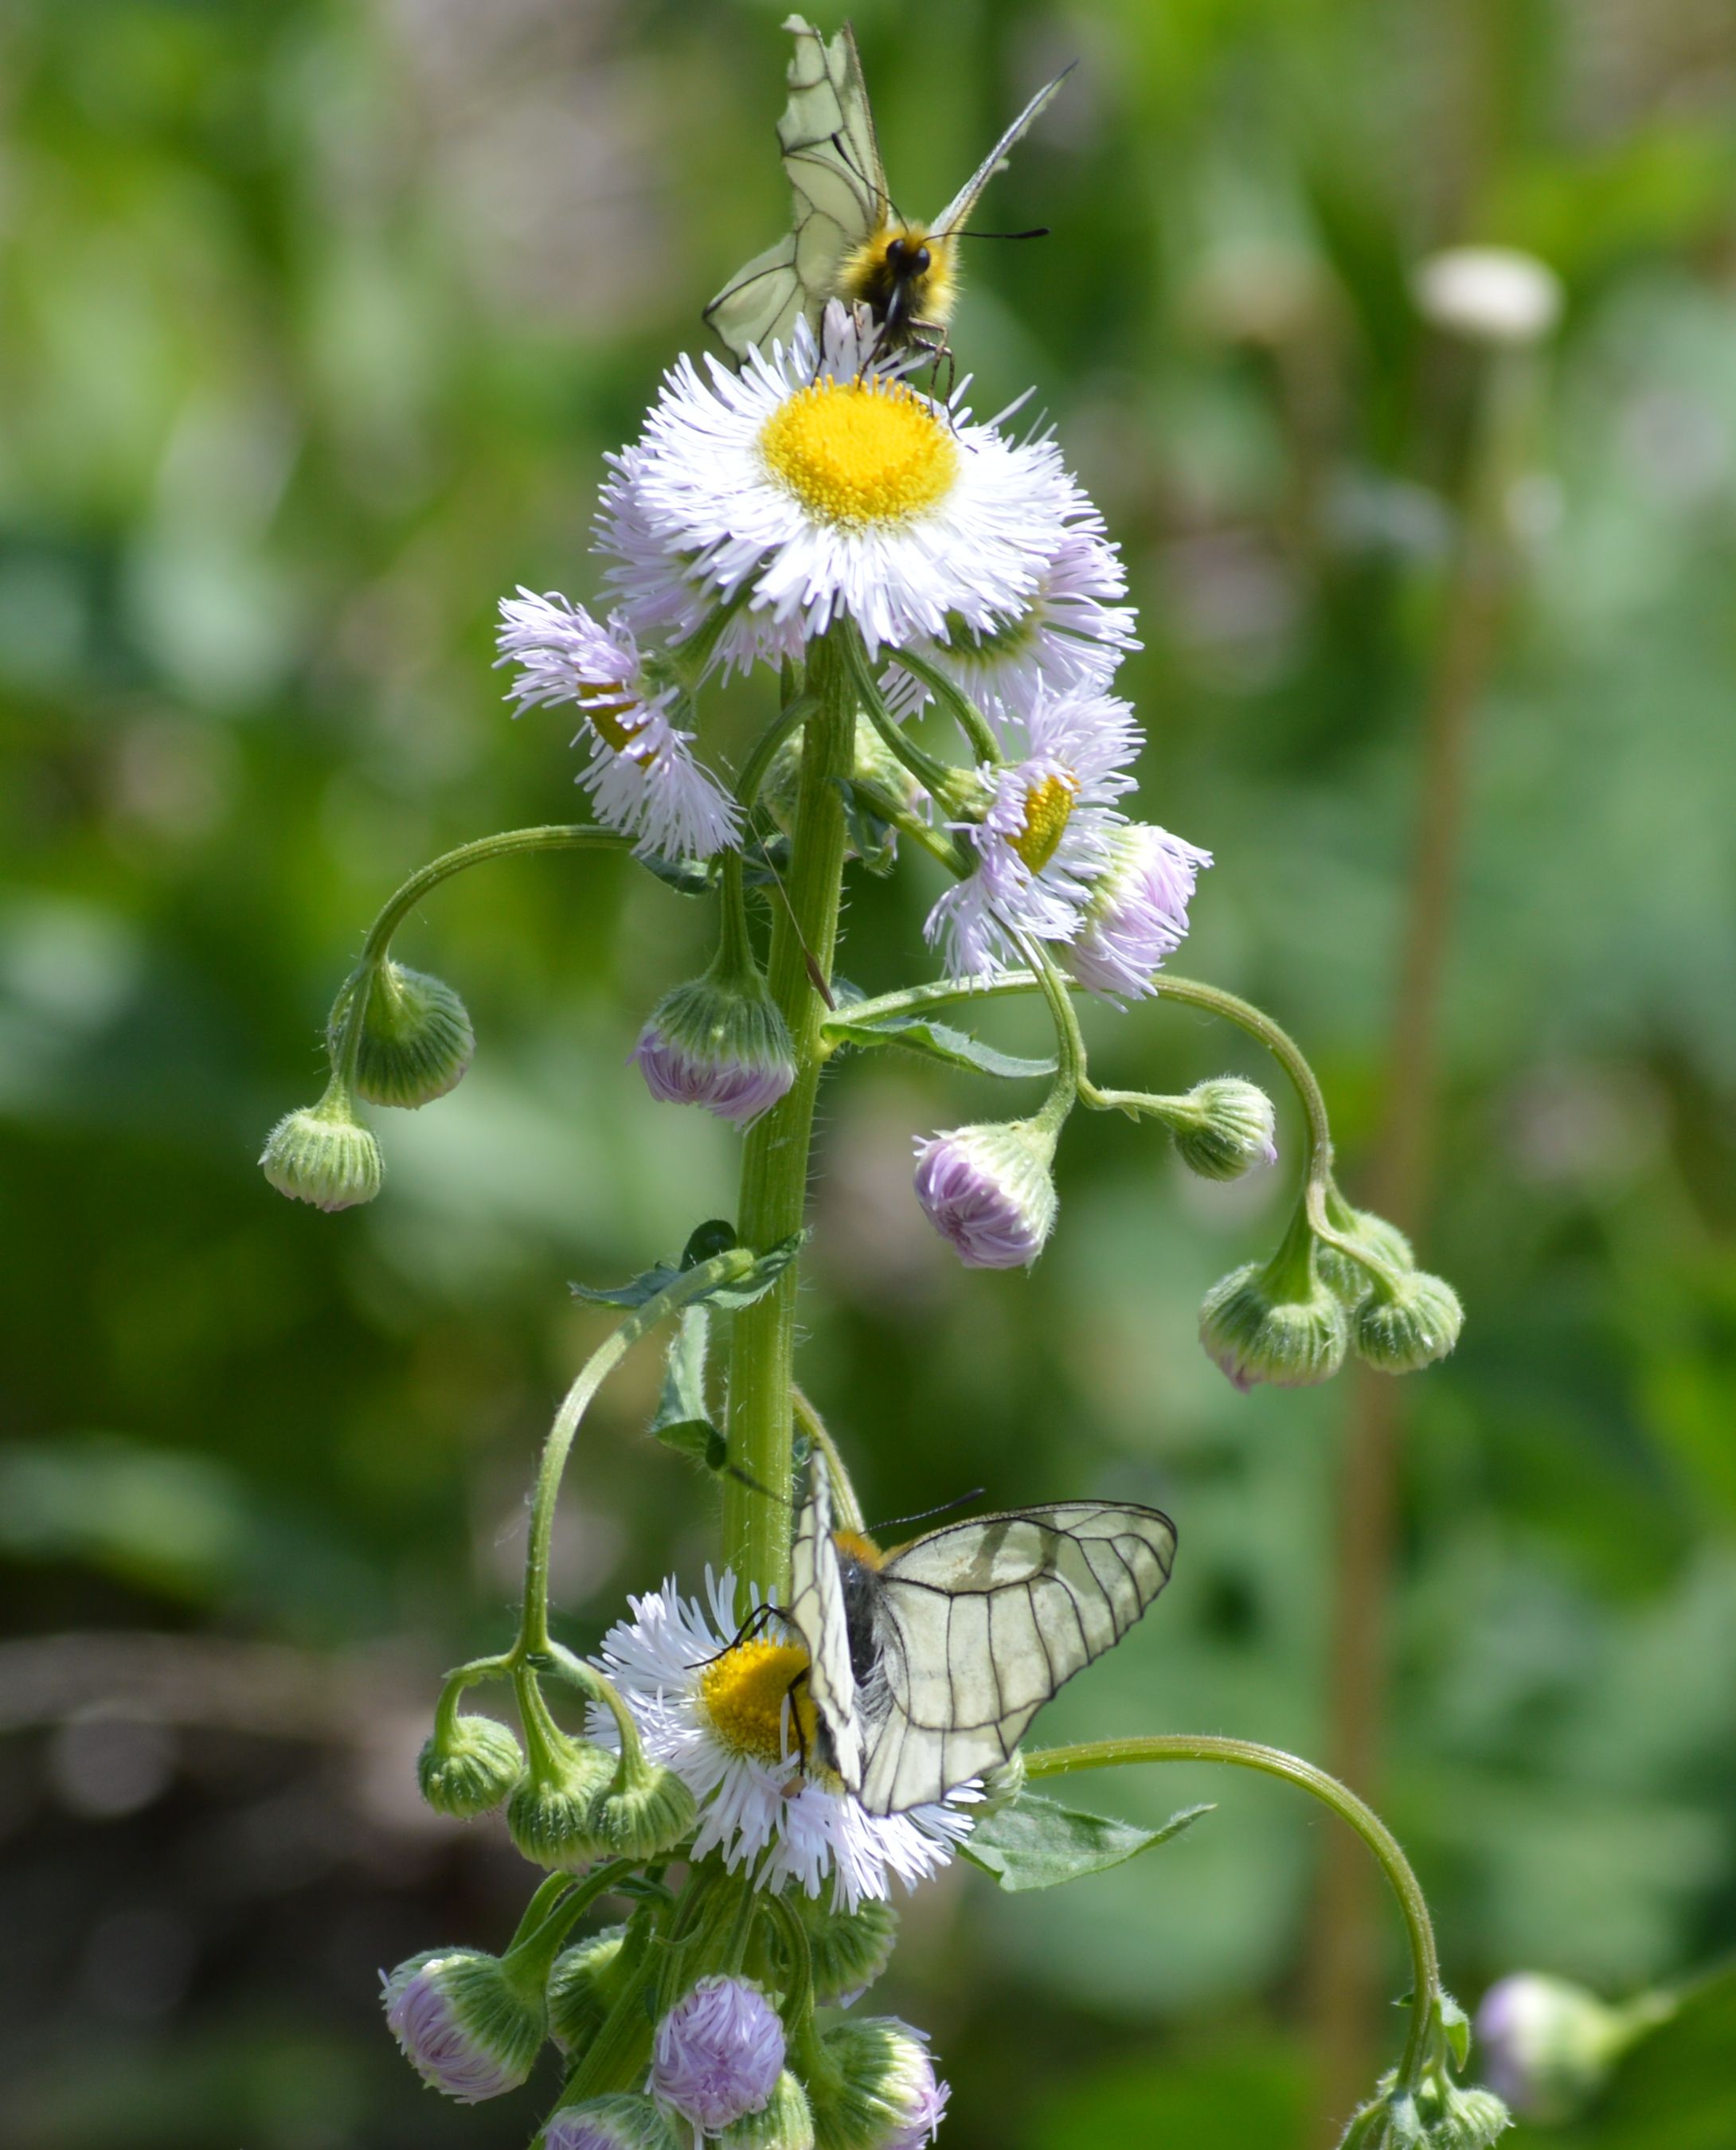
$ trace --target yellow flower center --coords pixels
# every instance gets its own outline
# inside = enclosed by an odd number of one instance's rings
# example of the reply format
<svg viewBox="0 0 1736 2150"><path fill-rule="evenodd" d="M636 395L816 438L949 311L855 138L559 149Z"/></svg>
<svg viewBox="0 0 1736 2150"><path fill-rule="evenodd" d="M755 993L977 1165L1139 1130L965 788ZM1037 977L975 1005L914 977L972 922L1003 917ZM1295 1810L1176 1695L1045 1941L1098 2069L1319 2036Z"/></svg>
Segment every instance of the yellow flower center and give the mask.
<svg viewBox="0 0 1736 2150"><path fill-rule="evenodd" d="M1033 873L1040 872L1054 856L1071 815L1077 788L1076 781L1068 776L1051 774L1031 787L1027 795L1025 815L1020 831L1007 839L1012 849Z"/></svg>
<svg viewBox="0 0 1736 2150"><path fill-rule="evenodd" d="M578 690L587 720L600 739L617 755L627 753L635 735L623 724L614 712L631 710L635 699L620 682L583 682ZM591 700L590 697L607 697L607 700Z"/></svg>
<svg viewBox="0 0 1736 2150"><path fill-rule="evenodd" d="M958 452L951 432L905 383L876 378L817 382L790 396L774 412L761 431L760 447L768 470L820 522L855 527L903 521L943 497L955 482Z"/></svg>
<svg viewBox="0 0 1736 2150"><path fill-rule="evenodd" d="M699 1680L699 1698L720 1742L733 1751L775 1764L786 1752L785 1708L792 1712L791 1740L807 1758L815 1755L817 1728L815 1708L805 1682L795 1684L810 1663L807 1652L798 1645L776 1643L762 1638L738 1643L703 1668Z"/></svg>

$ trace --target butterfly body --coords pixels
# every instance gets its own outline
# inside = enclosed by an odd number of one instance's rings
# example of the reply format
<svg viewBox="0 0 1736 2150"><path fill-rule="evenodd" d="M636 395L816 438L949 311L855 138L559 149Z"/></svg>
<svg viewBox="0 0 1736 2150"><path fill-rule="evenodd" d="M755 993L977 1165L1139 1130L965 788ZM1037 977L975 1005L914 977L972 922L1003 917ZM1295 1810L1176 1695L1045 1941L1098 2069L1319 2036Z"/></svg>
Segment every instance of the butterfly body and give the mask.
<svg viewBox="0 0 1736 2150"><path fill-rule="evenodd" d="M800 15L785 23L796 42L788 77L790 94L778 129L782 160L792 189L793 228L785 237L745 265L706 308L704 317L739 361L751 349L788 342L800 319L817 332L825 305L834 299L868 307L886 344L941 351L957 297L957 242L989 180L1065 78L1058 78L1032 98L956 197L927 223L905 219L896 209L888 188L854 36L847 25L829 43Z"/></svg>
<svg viewBox="0 0 1736 2150"><path fill-rule="evenodd" d="M833 1532L825 1474L817 1471L797 1524L789 1618L810 1658L806 1678L816 1718L820 1759L873 1814L896 1813L935 1800L1009 1759L1037 1710L1067 1680L1121 1638L1168 1582L1176 1540L1173 1524L1156 1509L1103 1501L1063 1502L948 1525L885 1554L855 1532Z"/></svg>

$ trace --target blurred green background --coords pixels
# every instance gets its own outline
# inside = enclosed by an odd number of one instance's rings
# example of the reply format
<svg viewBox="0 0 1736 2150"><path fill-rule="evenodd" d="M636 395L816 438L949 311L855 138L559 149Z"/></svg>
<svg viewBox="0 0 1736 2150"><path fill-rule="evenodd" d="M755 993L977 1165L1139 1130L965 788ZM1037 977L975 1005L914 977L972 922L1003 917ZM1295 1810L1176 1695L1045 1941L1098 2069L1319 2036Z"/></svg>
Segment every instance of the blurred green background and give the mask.
<svg viewBox="0 0 1736 2150"><path fill-rule="evenodd" d="M650 1103L623 1062L655 996L698 966L703 911L616 861L566 856L487 869L441 892L398 951L456 982L481 1038L477 1066L451 1098L378 1116L386 1195L329 1219L270 1192L253 1163L265 1128L320 1082L320 1028L366 921L398 879L447 845L500 826L578 815L568 721L554 711L512 724L489 667L497 597L517 583L593 593L588 521L604 450L628 436L727 273L776 234L783 8L719 0L13 0L0 23L0 2070L13 2138L33 2150L512 2150L553 2082L471 2114L424 2094L378 2019L376 1972L442 1940L498 1946L525 1870L490 1827L442 1824L416 1807L411 1765L440 1668L499 1642L516 1579L527 1472L553 1401L600 1318L569 1300L571 1276L612 1280L680 1244L689 1224L731 1207L735 1138ZM1439 1917L1450 1982L1467 2001L1516 1963L1623 1992L1713 1960L1736 1928L1736 22L1719 0L859 0L856 19L893 184L926 207L946 198L1017 101L1077 55L1058 103L997 186L988 221L1054 228L972 257L956 341L981 411L1034 383L1126 553L1146 646L1126 674L1150 733L1144 810L1210 848L1185 966L1267 1005L1311 1050L1325 1079L1353 1184L1372 1132L1414 804L1414 744L1449 541L1471 361L1417 321L1407 278L1430 249L1474 238L1529 247L1565 280L1568 304L1523 496L1523 587L1478 721L1473 828L1448 1007L1440 1198L1424 1243L1468 1309L1465 1340L1413 1390L1382 1799ZM871 1513L901 1513L982 1481L1005 1502L1107 1488L1162 1502L1182 1527L1183 1555L1163 1604L1047 1715L1047 1737L1190 1729L1320 1750L1335 1463L1346 1386L1239 1397L1199 1354L1194 1311L1204 1288L1275 1233L1283 1173L1214 1189L1184 1180L1152 1133L1095 1122L1068 1134L1060 1231L1033 1276L969 1276L928 1233L907 1190L911 1138L1007 1103L921 1068L855 1061L824 1103L804 1376L858 1461ZM914 1903L886 1998L935 2033L957 2150L1300 2144L1310 1878L1327 1824L1284 1789L1181 1770L1083 1787L1153 1817L1214 1796L1221 1811L1142 1864L1072 1890L1002 1900L955 1871ZM690 1578L714 1547L711 1499L640 1434L657 1369L643 1355L605 1395L562 1517L559 1591L573 1641L674 1563ZM1094 1027L1103 1078L1161 1088L1264 1069L1234 1039L1163 1007ZM925 973L919 922L934 886L920 862L850 894L846 974L871 990ZM718 702L719 751L760 706L751 692Z"/></svg>

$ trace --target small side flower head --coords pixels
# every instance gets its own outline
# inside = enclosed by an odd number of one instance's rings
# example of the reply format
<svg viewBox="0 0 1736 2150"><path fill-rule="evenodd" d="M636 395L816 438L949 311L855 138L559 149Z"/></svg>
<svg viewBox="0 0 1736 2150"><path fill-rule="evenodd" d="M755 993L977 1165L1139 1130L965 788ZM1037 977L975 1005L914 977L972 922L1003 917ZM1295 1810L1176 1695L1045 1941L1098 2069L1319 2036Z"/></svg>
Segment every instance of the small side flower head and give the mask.
<svg viewBox="0 0 1736 2150"><path fill-rule="evenodd" d="M1390 1290L1378 1285L1357 1309L1354 1319L1354 1339L1358 1355L1380 1370L1395 1375L1417 1370L1446 1356L1455 1346L1463 1325L1463 1310L1456 1295L1444 1280L1426 1272L1410 1271Z"/></svg>
<svg viewBox="0 0 1736 2150"><path fill-rule="evenodd" d="M830 1909L819 1900L797 1895L791 1899L807 1934L815 2001L825 2006L847 2006L877 1980L889 1963L896 1942L899 1923L897 1912L882 1900L866 1900L852 1910Z"/></svg>
<svg viewBox="0 0 1736 2150"><path fill-rule="evenodd" d="M473 1055L476 1038L468 1013L456 991L437 977L389 961L375 972L369 984L354 1078L356 1093L367 1102L413 1109L447 1093L462 1078ZM334 1024L330 1042L336 1053L340 1025Z"/></svg>
<svg viewBox="0 0 1736 2150"><path fill-rule="evenodd" d="M1288 1387L1315 1385L1332 1378L1342 1364L1349 1339L1344 1308L1319 1277L1314 1263L1312 1237L1308 1235L1298 1250L1289 1241L1269 1264L1249 1264L1223 1278L1207 1295L1200 1310L1199 1334L1206 1350L1235 1386L1244 1390L1259 1383Z"/></svg>
<svg viewBox="0 0 1736 2150"><path fill-rule="evenodd" d="M431 2087L462 2103L477 2103L518 2087L527 2079L547 2033L546 2017L541 2001L526 1996L509 1978L500 1959L477 1951L432 1951L408 1960L383 1980L382 1997L388 2026L410 2062Z"/></svg>
<svg viewBox="0 0 1736 2150"><path fill-rule="evenodd" d="M593 1746L563 1738L558 1748L543 1735L547 1754L533 1755L528 1771L514 1787L507 1803L507 1828L515 1845L527 1860L553 1870L580 1871L606 1852L594 1830L593 1816L599 1793L614 1775L615 1757Z"/></svg>
<svg viewBox="0 0 1736 2150"><path fill-rule="evenodd" d="M267 1178L280 1193L330 1213L370 1202L380 1194L384 1175L383 1162L373 1133L356 1118L349 1093L335 1081L317 1104L287 1114L271 1131L259 1162Z"/></svg>
<svg viewBox="0 0 1736 2150"><path fill-rule="evenodd" d="M920 784L867 722L859 719L856 726L852 777L858 783L870 785L906 811L916 812L926 796ZM800 728L779 747L760 788L760 799L785 835L793 835L800 785L805 734Z"/></svg>
<svg viewBox="0 0 1736 2150"><path fill-rule="evenodd" d="M719 2150L815 2150L815 2130L811 2108L802 2083L787 2068L780 2074L765 2105L758 2112L748 2114L721 2131L715 2139Z"/></svg>
<svg viewBox="0 0 1736 2150"><path fill-rule="evenodd" d="M661 2020L654 2036L650 2085L654 2095L704 2133L715 2134L749 2114L760 2113L771 2097L785 2065L785 2035L779 2016L759 1986L744 1979L714 1976L701 1979Z"/></svg>
<svg viewBox="0 0 1736 2150"><path fill-rule="evenodd" d="M1329 1202L1328 1219L1335 1230L1366 1249L1376 1262L1400 1274L1415 1269L1415 1254L1410 1240L1397 1227L1374 1212L1354 1209L1337 1197ZM1343 1251L1323 1240L1317 1247L1317 1265L1320 1276L1348 1308L1360 1305L1375 1287L1370 1271Z"/></svg>
<svg viewBox="0 0 1736 2150"><path fill-rule="evenodd" d="M614 2000L614 1978L627 1930L623 1925L609 1926L562 1951L551 1969L548 1989L549 2034L565 2053L575 2057L583 2053L602 2026Z"/></svg>
<svg viewBox="0 0 1736 2150"><path fill-rule="evenodd" d="M1476 2016L1475 2031L1491 2087L1523 2117L1549 2125L1570 2120L1589 2102L1632 2037L1668 2012L1669 2004L1649 1996L1631 2007L1614 2008L1579 1985L1543 1974L1520 1971L1501 1980L1485 1995Z"/></svg>
<svg viewBox="0 0 1736 2150"><path fill-rule="evenodd" d="M433 1810L456 1819L471 1819L492 1809L506 1798L522 1774L525 1762L517 1739L503 1724L479 1715L457 1715L447 1732L437 1728L421 1749L416 1767L422 1797Z"/></svg>
<svg viewBox="0 0 1736 2150"><path fill-rule="evenodd" d="M1050 1172L1055 1135L1027 1121L966 1126L917 1143L915 1189L921 1208L938 1232L952 1244L966 1267L1005 1269L1033 1264L1053 1228L1059 1204Z"/></svg>
<svg viewBox="0 0 1736 2150"><path fill-rule="evenodd" d="M1153 825L1133 824L1116 830L1108 839L1108 862L1092 884L1076 937L1061 951L1062 961L1082 985L1109 998L1140 998L1153 991L1153 975L1180 944L1188 931L1188 910L1199 873L1212 866L1211 854Z"/></svg>
<svg viewBox="0 0 1736 2150"><path fill-rule="evenodd" d="M615 2093L559 2107L546 2121L540 2139L542 2150L684 2150L664 2111L650 2097L627 2093Z"/></svg>
<svg viewBox="0 0 1736 2150"><path fill-rule="evenodd" d="M1190 1113L1169 1122L1176 1153L1190 1171L1204 1178L1220 1181L1234 1180L1256 1166L1276 1163L1274 1108L1266 1093L1251 1083L1229 1077L1204 1081L1186 1093L1183 1102Z"/></svg>
<svg viewBox="0 0 1736 2150"><path fill-rule="evenodd" d="M933 2139L950 2093L948 2085L937 2080L924 2035L896 2018L871 2019L840 2022L821 2032L820 2043L828 2067L810 2082L818 2150L916 2150Z"/></svg>
<svg viewBox="0 0 1736 2150"><path fill-rule="evenodd" d="M756 972L744 970L725 977L714 971L668 993L652 1012L631 1057L637 1062L654 1097L661 1102L702 1105L718 1116L744 1126L779 1102L795 1078L794 1054L785 1022Z"/></svg>
<svg viewBox="0 0 1736 2150"><path fill-rule="evenodd" d="M613 1779L596 1801L590 1817L592 1829L608 1856L644 1860L663 1856L673 1851L694 1829L698 1814L694 1793L672 1769L624 1754Z"/></svg>

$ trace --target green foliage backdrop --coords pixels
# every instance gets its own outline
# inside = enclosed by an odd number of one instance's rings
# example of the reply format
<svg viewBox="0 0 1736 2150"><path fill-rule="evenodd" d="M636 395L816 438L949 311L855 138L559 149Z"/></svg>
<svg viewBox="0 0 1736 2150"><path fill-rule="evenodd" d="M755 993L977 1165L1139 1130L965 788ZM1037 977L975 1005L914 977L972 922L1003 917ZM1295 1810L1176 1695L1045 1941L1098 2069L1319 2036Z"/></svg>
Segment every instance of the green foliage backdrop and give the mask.
<svg viewBox="0 0 1736 2150"><path fill-rule="evenodd" d="M525 861L467 878L428 904L400 951L459 987L477 1022L476 1070L451 1098L416 1116L386 1113L387 1191L367 1210L327 1219L275 1198L253 1168L263 1132L315 1093L319 1027L379 901L447 845L577 810L567 724L557 712L514 724L489 669L497 596L521 583L590 596L587 531L601 458L726 272L771 236L785 211L771 128L787 45L775 6L618 0L19 0L0 26L0 2052L14 2122L33 2150L332 2150L521 2141L532 2109L438 2110L389 2048L373 2001L374 1971L438 1935L494 1946L511 1927L512 1868L480 1827L418 1819L408 1770L433 1673L498 1638L528 1466L558 1390L600 1326L568 1278L627 1275L732 1203L734 1137L655 1106L623 1063L649 1002L702 956L697 911L614 860ZM1043 244L980 248L956 336L979 410L1032 383L1123 544L1146 648L1128 668L1150 741L1148 811L1218 860L1196 906L1189 964L1271 1007L1310 1046L1332 1098L1352 1182L1372 1128L1414 789L1421 672L1451 527L1467 362L1415 317L1408 270L1461 238L1539 251L1564 276L1567 310L1523 507L1527 583L1478 729L1473 837L1448 1012L1441 1192L1425 1257L1461 1285L1469 1325L1456 1357L1413 1386L1389 1767L1381 1794L1441 1919L1449 1981L1467 1998L1516 1962L1616 1991L1682 1974L1727 1948L1736 1905L1736 32L1705 0L865 0L856 9L889 167L911 202L942 199L1018 97L1065 58L1082 65L1039 134L997 186L992 220ZM932 1239L907 1193L911 1138L984 1103L970 1080L852 1063L824 1106L807 1379L863 1461L871 1507L900 1514L982 1482L998 1501L1112 1489L1173 1512L1183 1526L1177 1579L1129 1643L1056 1705L1043 1729L1224 1731L1318 1751L1341 1390L1238 1396L1199 1353L1193 1310L1207 1284L1272 1236L1279 1177L1204 1189L1119 1121L1075 1128L1064 1147L1062 1228L1033 1276L970 1276ZM1006 1900L951 1875L911 1910L898 1973L956 2084L956 2149L1300 2142L1299 1950L1323 1824L1276 1789L1188 1774L1109 1790L1134 1819L1200 1796L1221 1804L1173 1847L1073 1890ZM656 1370L638 1365L608 1393L563 1527L561 1597L572 1639L589 1643L631 1588L708 1552L709 1494L638 1436ZM1191 1016L1163 1006L1100 1017L1104 1079L1264 1072ZM917 933L921 873L855 891L845 967L872 991Z"/></svg>

